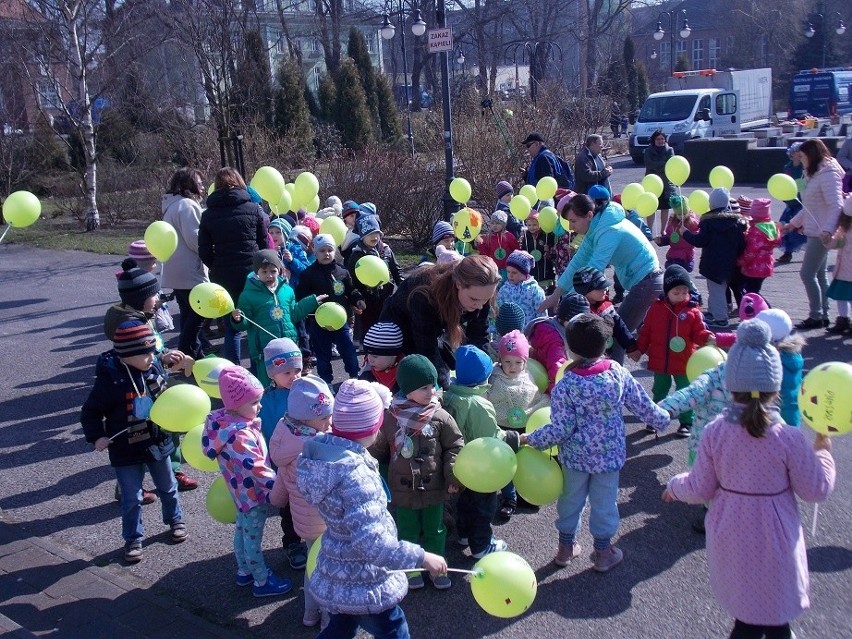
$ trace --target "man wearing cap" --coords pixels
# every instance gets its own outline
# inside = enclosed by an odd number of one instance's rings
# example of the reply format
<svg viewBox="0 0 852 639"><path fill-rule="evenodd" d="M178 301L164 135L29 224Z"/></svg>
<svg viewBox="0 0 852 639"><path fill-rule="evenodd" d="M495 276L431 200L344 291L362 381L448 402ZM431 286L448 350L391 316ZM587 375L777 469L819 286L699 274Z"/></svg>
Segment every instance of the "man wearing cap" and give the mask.
<svg viewBox="0 0 852 639"><path fill-rule="evenodd" d="M575 192L586 194L593 185L602 185L612 194L609 178L613 171L613 167L608 165L601 154L603 149L603 139L600 135L592 134L587 137L583 147L576 157L575 163L576 185Z"/></svg>
<svg viewBox="0 0 852 639"><path fill-rule="evenodd" d="M534 132L529 134L522 143L525 147L531 159L528 167L523 173L525 182L534 186L544 177L549 176L555 178L559 186L569 188L573 185L574 177L567 163L563 163L554 153L547 148L543 137L540 133Z"/></svg>

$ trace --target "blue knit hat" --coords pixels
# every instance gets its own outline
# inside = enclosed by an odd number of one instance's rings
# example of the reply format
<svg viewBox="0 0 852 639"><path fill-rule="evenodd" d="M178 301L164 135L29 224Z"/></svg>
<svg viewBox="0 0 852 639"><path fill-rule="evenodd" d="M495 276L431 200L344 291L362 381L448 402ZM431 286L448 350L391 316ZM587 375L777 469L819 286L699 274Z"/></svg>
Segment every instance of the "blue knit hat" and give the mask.
<svg viewBox="0 0 852 639"><path fill-rule="evenodd" d="M730 392L778 392L781 387L783 370L779 353L770 343L771 337L771 328L758 318L741 322L737 330L737 340L728 353L725 375L725 387Z"/></svg>
<svg viewBox="0 0 852 639"><path fill-rule="evenodd" d="M498 333L502 336L514 330L518 330L523 331L526 322L523 310L518 304L512 302L508 302L500 305L495 323L495 327Z"/></svg>
<svg viewBox="0 0 852 639"><path fill-rule="evenodd" d="M362 215L357 218L355 225L355 231L357 235L363 238L371 233L376 232L381 233L381 230L378 218L374 215Z"/></svg>
<svg viewBox="0 0 852 639"><path fill-rule="evenodd" d="M509 256L507 260L506 265L514 268L526 276L529 276L535 265L535 258L529 253L522 250L514 250Z"/></svg>
<svg viewBox="0 0 852 639"><path fill-rule="evenodd" d="M560 302L557 313L557 317L560 322L570 320L577 315L584 313L590 313L590 305L588 300L585 296L575 292L572 292L565 295Z"/></svg>
<svg viewBox="0 0 852 639"><path fill-rule="evenodd" d="M433 228L432 235L432 243L436 244L443 238L449 235L454 236L453 228L447 221L437 221Z"/></svg>
<svg viewBox="0 0 852 639"><path fill-rule="evenodd" d="M456 382L461 385L470 386L474 386L482 384L486 382L492 373L494 364L488 355L477 347L470 345L463 345L458 348L455 353L456 361Z"/></svg>
<svg viewBox="0 0 852 639"><path fill-rule="evenodd" d="M589 189L587 193L588 197L594 200L609 200L611 197L610 191L606 187L599 185L594 185Z"/></svg>
<svg viewBox="0 0 852 639"><path fill-rule="evenodd" d="M289 393L287 401L287 416L298 421L305 421L311 419L322 418L332 414L334 403L334 397L326 382L317 376L313 375L306 375L294 381Z"/></svg>

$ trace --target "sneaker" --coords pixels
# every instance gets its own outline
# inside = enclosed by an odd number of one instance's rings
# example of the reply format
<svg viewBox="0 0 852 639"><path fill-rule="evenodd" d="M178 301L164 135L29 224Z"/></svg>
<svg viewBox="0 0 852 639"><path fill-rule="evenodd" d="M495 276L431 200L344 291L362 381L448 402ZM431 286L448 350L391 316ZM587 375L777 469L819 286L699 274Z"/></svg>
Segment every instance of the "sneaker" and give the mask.
<svg viewBox="0 0 852 639"><path fill-rule="evenodd" d="M178 491L182 492L194 490L198 488L198 482L195 480L187 476L182 472L175 472L175 476L178 486Z"/></svg>
<svg viewBox="0 0 852 639"><path fill-rule="evenodd" d="M307 562L307 548L305 544L301 542L295 542L288 545L287 552L288 561L291 569L296 570L301 570L305 569Z"/></svg>
<svg viewBox="0 0 852 639"><path fill-rule="evenodd" d="M243 587L248 586L253 584L254 580L252 574L244 574L238 571L236 575L235 582L237 586ZM271 569L268 569L267 575L272 575Z"/></svg>
<svg viewBox="0 0 852 639"><path fill-rule="evenodd" d="M157 502L157 496L155 492L143 489L142 505L148 505ZM114 498L116 501L120 501L121 497L120 485L116 482L114 493Z"/></svg>
<svg viewBox="0 0 852 639"><path fill-rule="evenodd" d="M318 609L311 610L306 610L303 616L302 624L306 627L314 627L318 625L321 621L321 611Z"/></svg>
<svg viewBox="0 0 852 639"><path fill-rule="evenodd" d="M843 334L850 331L852 328L850 325L850 319L847 317L837 317L834 326L830 327L826 329L828 333L833 334Z"/></svg>
<svg viewBox="0 0 852 639"><path fill-rule="evenodd" d="M124 551L124 558L126 562L133 564L140 562L143 558L143 554L141 541L133 541L125 544Z"/></svg>
<svg viewBox="0 0 852 639"><path fill-rule="evenodd" d="M518 496L517 505L517 509L523 510L527 512L534 513L538 513L540 510L540 506L530 503L523 499L522 497Z"/></svg>
<svg viewBox="0 0 852 639"><path fill-rule="evenodd" d="M646 426L644 430L648 434L655 434L655 436L658 432L657 430L650 426Z"/></svg>
<svg viewBox="0 0 852 639"><path fill-rule="evenodd" d="M271 570L268 574L266 583L262 585L253 585L253 595L256 597L261 597L276 596L285 594L291 590L293 585L289 579L277 577Z"/></svg>
<svg viewBox="0 0 852 639"><path fill-rule="evenodd" d="M558 547L558 551L553 561L555 565L563 567L568 565L570 561L579 556L581 552L581 546L576 542L570 545L560 543Z"/></svg>
<svg viewBox="0 0 852 639"><path fill-rule="evenodd" d="M492 540L486 548L479 552L471 554L474 558L479 559L491 553L504 551L508 549L508 544L502 540L492 538Z"/></svg>
<svg viewBox="0 0 852 639"><path fill-rule="evenodd" d="M676 432L677 436L685 438L690 436L690 432L691 424L681 424Z"/></svg>
<svg viewBox="0 0 852 639"><path fill-rule="evenodd" d="M495 517L495 522L502 524L509 522L516 509L516 505L514 502L506 501L500 508L497 513Z"/></svg>
<svg viewBox="0 0 852 639"><path fill-rule="evenodd" d="M714 320L707 322L708 329L713 330L725 330L729 328L729 323L728 319L718 320Z"/></svg>
<svg viewBox="0 0 852 639"><path fill-rule="evenodd" d="M435 577L430 577L433 586L438 590L445 590L449 589L452 585L452 581L447 574L442 574Z"/></svg>
<svg viewBox="0 0 852 639"><path fill-rule="evenodd" d="M188 536L186 524L182 522L178 522L171 525L171 539L173 543L181 543L186 540Z"/></svg>
<svg viewBox="0 0 852 639"><path fill-rule="evenodd" d="M458 537L457 542L460 546L465 547L469 546L469 539L466 537Z"/></svg>
<svg viewBox="0 0 852 639"><path fill-rule="evenodd" d="M793 257L793 253L785 252L775 262L776 266L790 263Z"/></svg>
<svg viewBox="0 0 852 639"><path fill-rule="evenodd" d="M409 574L408 579L408 587L409 591L414 590L418 590L424 588L425 584L422 574L423 573L418 572Z"/></svg>
<svg viewBox="0 0 852 639"><path fill-rule="evenodd" d="M604 550L595 550L592 556L594 564L593 569L598 572L607 572L623 561L623 552L618 548L612 545Z"/></svg>

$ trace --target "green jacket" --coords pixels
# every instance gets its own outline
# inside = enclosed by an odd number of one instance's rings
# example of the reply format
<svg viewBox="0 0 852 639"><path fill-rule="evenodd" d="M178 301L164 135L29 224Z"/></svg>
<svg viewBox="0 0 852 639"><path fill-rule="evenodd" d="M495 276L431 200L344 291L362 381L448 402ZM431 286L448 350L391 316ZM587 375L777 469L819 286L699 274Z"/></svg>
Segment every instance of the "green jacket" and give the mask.
<svg viewBox="0 0 852 639"><path fill-rule="evenodd" d="M444 402L446 410L453 416L463 436L466 444L481 437L495 437L505 440L504 432L497 426L496 413L493 404L483 396L491 387L487 383L472 387L451 383L449 390L444 395Z"/></svg>

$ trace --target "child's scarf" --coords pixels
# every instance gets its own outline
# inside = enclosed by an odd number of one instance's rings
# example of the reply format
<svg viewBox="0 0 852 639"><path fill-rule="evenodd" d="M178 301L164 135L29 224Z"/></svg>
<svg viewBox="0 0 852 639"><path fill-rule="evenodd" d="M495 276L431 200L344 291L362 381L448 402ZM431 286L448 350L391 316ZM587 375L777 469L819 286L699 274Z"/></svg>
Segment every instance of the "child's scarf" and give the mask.
<svg viewBox="0 0 852 639"><path fill-rule="evenodd" d="M440 406L437 397L433 397L428 405L424 406L404 397L395 397L390 407L391 413L397 419L397 430L395 434L392 449L392 461L396 461L409 433L417 434L430 423L433 416Z"/></svg>

